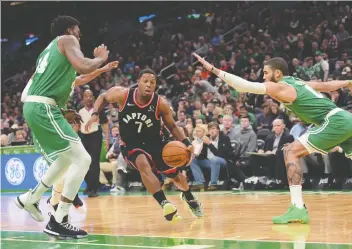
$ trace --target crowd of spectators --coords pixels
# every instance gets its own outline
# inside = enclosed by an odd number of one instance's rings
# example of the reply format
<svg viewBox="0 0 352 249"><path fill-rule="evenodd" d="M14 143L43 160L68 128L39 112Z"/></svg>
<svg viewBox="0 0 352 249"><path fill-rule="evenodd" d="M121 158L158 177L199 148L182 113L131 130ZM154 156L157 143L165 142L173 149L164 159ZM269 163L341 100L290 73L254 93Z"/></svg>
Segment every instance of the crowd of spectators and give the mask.
<svg viewBox="0 0 352 249"><path fill-rule="evenodd" d="M220 79L208 72L193 60L191 53L195 51L222 70L238 75L250 81L263 82L263 73L262 68L265 61L277 56L285 58L290 67L290 74L305 80L327 81L333 79L352 79L351 61L352 45L352 10L348 2L299 2L291 9L276 9L270 7L255 18L248 18L243 15L244 10L254 9L257 3L241 2L233 9L214 8L213 11L198 14L195 10L176 27L156 29L157 25L151 20L144 23L140 32L123 42L117 40L111 47L111 60L118 60L120 64L117 70L104 74L84 87L76 87L68 108L79 108L82 104L82 93L85 88L90 88L96 97L114 85L128 87L136 83L138 73L143 68L150 67L160 74L158 93L166 97L173 108L178 126L182 127L195 146L196 159L191 163L189 175L194 187L213 189L221 188L225 182L242 183L254 176L268 176L275 185L284 186L287 181L281 148L286 142L291 142L306 131L310 125L302 122L276 101L267 96L242 93L230 88ZM1 124L1 146L6 146L32 143L31 133L21 114L22 106L20 95L34 68L17 74L12 80L13 85L3 98ZM336 179L352 176L352 163L341 154L335 152L327 156L314 154L301 161L304 166L304 173L322 178L328 177ZM352 112L352 96L348 89L342 89L324 94L331 99L340 107ZM118 123L118 107L111 104L106 108L110 129ZM236 26L241 27L227 33ZM336 164L344 164L337 169ZM111 145L114 139L111 135Z"/></svg>

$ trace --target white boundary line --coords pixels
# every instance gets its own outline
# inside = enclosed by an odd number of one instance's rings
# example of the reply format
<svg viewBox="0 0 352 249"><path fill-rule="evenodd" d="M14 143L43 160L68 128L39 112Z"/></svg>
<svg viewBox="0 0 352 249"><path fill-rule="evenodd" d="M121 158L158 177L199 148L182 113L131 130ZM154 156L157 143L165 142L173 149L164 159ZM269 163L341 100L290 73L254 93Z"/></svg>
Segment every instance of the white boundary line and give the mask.
<svg viewBox="0 0 352 249"><path fill-rule="evenodd" d="M99 234L93 233L95 234L88 234L91 235L105 236L116 237L135 237L156 238L161 238L170 239L171 238L180 239L205 240L224 241L232 241L247 242L251 242L260 241L256 239L236 239L236 237L226 238L206 238L198 237L200 238L190 237L184 237L174 236L170 237L164 236L152 236L140 234L138 235L123 235L103 234ZM311 242L304 242L307 244L321 244L340 245L352 245L352 241L351 243L331 242L324 242L315 241ZM277 242L286 243L293 243L296 241L280 240L261 240L261 242L269 242L273 243ZM28 231L8 230L0 230L2 232L13 232L38 233L42 233L39 231Z"/></svg>
<svg viewBox="0 0 352 249"><path fill-rule="evenodd" d="M146 246L130 245L126 244L122 245L114 244L106 244L96 243L82 242L74 242L54 241L48 241L36 240L18 239L6 238L2 238L2 241L12 241L17 242L19 241L24 242L28 242L50 244L60 244L77 245L94 246L98 246L107 247L105 246L112 247L120 247L143 248L149 248L158 249L162 248L165 249L169 248L171 247L166 247Z"/></svg>

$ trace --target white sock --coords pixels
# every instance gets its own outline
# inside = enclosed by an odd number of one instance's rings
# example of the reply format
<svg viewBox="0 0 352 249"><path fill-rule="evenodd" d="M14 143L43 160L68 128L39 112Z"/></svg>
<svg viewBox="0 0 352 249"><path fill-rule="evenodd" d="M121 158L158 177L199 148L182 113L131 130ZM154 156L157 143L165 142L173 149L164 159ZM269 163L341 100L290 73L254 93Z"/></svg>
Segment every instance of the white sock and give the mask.
<svg viewBox="0 0 352 249"><path fill-rule="evenodd" d="M62 223L63 218L69 214L69 210L72 204L73 203L68 203L60 201L58 207L57 211L56 211L54 216L56 221L59 223Z"/></svg>
<svg viewBox="0 0 352 249"><path fill-rule="evenodd" d="M32 204L38 202L42 196L49 188L42 183L42 181L40 181L37 185L31 192L32 196L31 194L30 200L27 201Z"/></svg>
<svg viewBox="0 0 352 249"><path fill-rule="evenodd" d="M52 191L52 195L50 200L50 204L54 206L55 205L59 203L63 189L64 183L64 179L65 175L63 175L53 186Z"/></svg>
<svg viewBox="0 0 352 249"><path fill-rule="evenodd" d="M302 186L300 185L291 185L290 188L291 199L291 203L294 205L298 208L304 208L304 205L302 193Z"/></svg>
<svg viewBox="0 0 352 249"><path fill-rule="evenodd" d="M71 152L69 151L65 151L67 152L60 153L57 159L50 166L43 177L42 177L41 181L32 191L32 196L30 200L29 199L29 203L35 203L40 200L40 199L45 192L61 177L64 172L66 172L68 167L71 162L70 154Z"/></svg>

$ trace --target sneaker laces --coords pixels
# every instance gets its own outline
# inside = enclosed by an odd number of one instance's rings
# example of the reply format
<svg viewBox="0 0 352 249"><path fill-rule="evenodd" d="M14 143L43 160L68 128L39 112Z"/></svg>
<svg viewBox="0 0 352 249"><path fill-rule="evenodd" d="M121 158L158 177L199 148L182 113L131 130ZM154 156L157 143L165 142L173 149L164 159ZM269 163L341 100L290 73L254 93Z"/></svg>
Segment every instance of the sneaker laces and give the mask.
<svg viewBox="0 0 352 249"><path fill-rule="evenodd" d="M39 208L39 204L40 202L39 201L33 204L39 213L41 213L41 210Z"/></svg>
<svg viewBox="0 0 352 249"><path fill-rule="evenodd" d="M62 222L62 226L67 229L73 231L77 231L78 233L79 229L78 228L74 226L67 222L63 223Z"/></svg>
<svg viewBox="0 0 352 249"><path fill-rule="evenodd" d="M162 208L165 204L170 203L168 200L164 200L161 204L161 206Z"/></svg>
<svg viewBox="0 0 352 249"><path fill-rule="evenodd" d="M288 214L293 208L293 203L289 208L282 216Z"/></svg>
<svg viewBox="0 0 352 249"><path fill-rule="evenodd" d="M32 196L32 189L29 189L27 198L26 199L25 205L27 205ZM42 213L40 209L39 208L40 200L38 200L38 201L32 204L40 214Z"/></svg>

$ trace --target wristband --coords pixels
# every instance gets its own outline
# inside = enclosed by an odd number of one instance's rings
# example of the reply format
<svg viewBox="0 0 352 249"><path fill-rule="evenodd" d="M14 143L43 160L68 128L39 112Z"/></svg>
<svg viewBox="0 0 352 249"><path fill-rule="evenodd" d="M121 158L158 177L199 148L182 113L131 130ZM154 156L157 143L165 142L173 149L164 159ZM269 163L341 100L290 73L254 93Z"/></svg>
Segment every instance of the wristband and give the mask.
<svg viewBox="0 0 352 249"><path fill-rule="evenodd" d="M184 138L186 139L182 140L182 144L183 142L187 147L192 145L188 138Z"/></svg>
<svg viewBox="0 0 352 249"><path fill-rule="evenodd" d="M99 116L99 113L98 112L94 112L90 115L92 116L95 115Z"/></svg>

